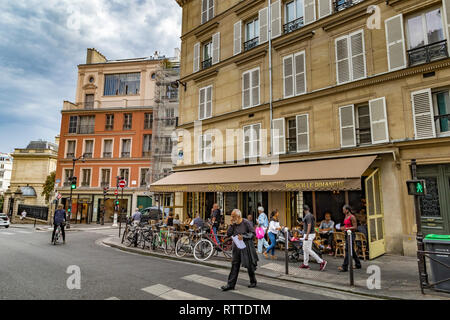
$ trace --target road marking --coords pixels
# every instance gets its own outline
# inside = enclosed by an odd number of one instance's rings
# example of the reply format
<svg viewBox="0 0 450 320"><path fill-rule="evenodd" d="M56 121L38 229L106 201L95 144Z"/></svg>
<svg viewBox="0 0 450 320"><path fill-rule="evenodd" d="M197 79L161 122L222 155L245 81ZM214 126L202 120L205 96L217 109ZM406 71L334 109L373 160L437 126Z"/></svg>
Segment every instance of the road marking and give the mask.
<svg viewBox="0 0 450 320"><path fill-rule="evenodd" d="M15 235L15 233L5 232L0 232L0 234L5 235Z"/></svg>
<svg viewBox="0 0 450 320"><path fill-rule="evenodd" d="M362 297L358 295L349 293L341 293L337 291L320 288L315 288L311 285L306 285L298 283L293 283L285 281L279 281L263 278L257 278L258 283L263 283L274 286L291 289L297 291L310 293L328 297L335 299L349 300L373 299L368 297ZM217 269L212 272L224 275L228 275L229 271L221 269ZM248 274L240 273L239 277L241 277L248 281L249 281Z"/></svg>
<svg viewBox="0 0 450 320"><path fill-rule="evenodd" d="M152 295L156 296L165 300L209 300L209 299L201 297L202 296L193 295L189 293L174 289L161 284L158 284L142 289L140 289Z"/></svg>
<svg viewBox="0 0 450 320"><path fill-rule="evenodd" d="M104 300L121 300L119 298L115 297L111 297L106 299Z"/></svg>
<svg viewBox="0 0 450 320"><path fill-rule="evenodd" d="M230 292L236 293L252 298L262 300L298 300L300 299L269 292L255 288L248 288L240 285L236 285L236 290ZM225 283L222 281L198 275L192 274L194 275L189 275L182 278L182 279L199 284L208 286L210 287L219 289Z"/></svg>
<svg viewBox="0 0 450 320"><path fill-rule="evenodd" d="M15 231L17 233L26 234L30 234L33 232L27 231Z"/></svg>

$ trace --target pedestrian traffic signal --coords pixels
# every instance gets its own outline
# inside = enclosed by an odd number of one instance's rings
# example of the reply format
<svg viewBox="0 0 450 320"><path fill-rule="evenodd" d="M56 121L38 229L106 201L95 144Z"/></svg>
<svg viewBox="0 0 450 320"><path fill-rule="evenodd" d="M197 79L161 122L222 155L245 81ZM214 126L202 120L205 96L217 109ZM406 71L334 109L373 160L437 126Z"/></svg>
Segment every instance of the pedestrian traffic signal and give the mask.
<svg viewBox="0 0 450 320"><path fill-rule="evenodd" d="M103 189L103 195L106 196L109 189L106 187Z"/></svg>
<svg viewBox="0 0 450 320"><path fill-rule="evenodd" d="M409 180L411 181L407 181L408 194L411 195L423 196L427 194L426 189L426 181L424 180Z"/></svg>
<svg viewBox="0 0 450 320"><path fill-rule="evenodd" d="M120 203L119 200L116 200L115 203L115 205L119 206Z"/></svg>
<svg viewBox="0 0 450 320"><path fill-rule="evenodd" d="M71 186L71 188L72 190L76 189L77 181L77 177L72 177Z"/></svg>

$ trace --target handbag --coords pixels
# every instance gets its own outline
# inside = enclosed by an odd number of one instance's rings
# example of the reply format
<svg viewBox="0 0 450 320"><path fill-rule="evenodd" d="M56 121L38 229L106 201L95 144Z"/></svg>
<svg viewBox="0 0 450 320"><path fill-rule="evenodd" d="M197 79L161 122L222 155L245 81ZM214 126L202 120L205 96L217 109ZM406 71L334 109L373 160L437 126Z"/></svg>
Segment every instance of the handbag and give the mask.
<svg viewBox="0 0 450 320"><path fill-rule="evenodd" d="M257 240L258 239L263 239L265 235L265 232L263 228L261 227L257 227L255 230Z"/></svg>

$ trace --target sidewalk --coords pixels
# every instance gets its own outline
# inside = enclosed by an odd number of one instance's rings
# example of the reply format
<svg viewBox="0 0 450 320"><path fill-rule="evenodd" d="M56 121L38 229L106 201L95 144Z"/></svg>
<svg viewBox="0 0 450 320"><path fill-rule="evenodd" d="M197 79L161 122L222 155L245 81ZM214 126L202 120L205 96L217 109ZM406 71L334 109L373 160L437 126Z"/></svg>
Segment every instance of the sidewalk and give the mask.
<svg viewBox="0 0 450 320"><path fill-rule="evenodd" d="M372 261L362 261L362 269L354 271L355 287L349 287L349 273L341 273L336 270L342 264L343 258L336 258L329 256L323 256L328 263L325 271L319 272L319 265L315 263L310 263L311 270L298 269L300 263L289 263L289 275L285 275L285 267L284 252L277 251L278 260L268 260L263 255L259 255L260 260L258 264L257 275L288 281L306 284L365 295L378 298L391 299L425 300L429 299L450 300L450 294L436 292L429 290L425 290L425 295L421 295L419 284L416 258L390 255L385 255ZM192 256L179 258L174 255L168 256L158 251L144 250L132 247L127 247L121 244L121 240L117 237L111 237L103 240L103 244L125 251L163 258L207 265L212 267L230 269L230 262L220 257L201 263L195 260ZM370 265L378 266L381 271L381 289L368 289L366 282L370 275L365 272ZM241 270L246 273L245 269Z"/></svg>
<svg viewBox="0 0 450 320"><path fill-rule="evenodd" d="M114 224L110 223L106 223L102 226L101 224L91 223L93 224L75 224L71 223L70 225L70 229L66 229L66 231L87 231L102 230L119 229L119 226L115 227L111 226ZM42 231L53 230L53 226L47 226L49 225L45 226L37 226L36 229ZM122 231L125 227L123 223L122 227Z"/></svg>

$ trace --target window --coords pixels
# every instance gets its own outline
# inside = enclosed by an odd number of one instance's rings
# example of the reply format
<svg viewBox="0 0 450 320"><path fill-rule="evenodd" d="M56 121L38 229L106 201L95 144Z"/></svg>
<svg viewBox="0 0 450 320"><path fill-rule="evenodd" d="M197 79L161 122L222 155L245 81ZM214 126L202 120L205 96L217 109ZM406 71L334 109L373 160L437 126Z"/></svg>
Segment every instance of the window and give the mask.
<svg viewBox="0 0 450 320"><path fill-rule="evenodd" d="M450 134L449 124L450 126L450 106L449 91L447 88L446 90L434 92L433 95L433 107L436 130L437 134Z"/></svg>
<svg viewBox="0 0 450 320"><path fill-rule="evenodd" d="M365 58L364 35L363 30L361 30L339 38L335 40L336 58L337 84L340 84L361 79L366 77L366 63Z"/></svg>
<svg viewBox="0 0 450 320"><path fill-rule="evenodd" d="M202 52L203 56L202 63L202 69L204 69L208 68L212 66L212 55L213 45L212 40L211 40L204 44L203 43L203 48Z"/></svg>
<svg viewBox="0 0 450 320"><path fill-rule="evenodd" d="M371 129L369 109L369 104L363 104L355 106L356 116L356 131L357 145L370 144L371 142Z"/></svg>
<svg viewBox="0 0 450 320"><path fill-rule="evenodd" d="M0 178L4 178L4 171L0 171Z"/></svg>
<svg viewBox="0 0 450 320"><path fill-rule="evenodd" d="M112 158L113 146L113 141L112 139L108 139L103 141L104 145L103 146L103 158Z"/></svg>
<svg viewBox="0 0 450 320"><path fill-rule="evenodd" d="M170 100L177 100L178 98L178 88L174 88L170 85L167 85L166 88L166 98Z"/></svg>
<svg viewBox="0 0 450 320"><path fill-rule="evenodd" d="M334 3L334 10L335 12L339 12L346 9L351 7L365 0L336 0Z"/></svg>
<svg viewBox="0 0 450 320"><path fill-rule="evenodd" d="M143 140L143 157L150 157L151 155L151 151L152 135L144 135Z"/></svg>
<svg viewBox="0 0 450 320"><path fill-rule="evenodd" d="M81 186L84 187L89 187L90 185L91 173L91 169L82 169L82 181Z"/></svg>
<svg viewBox="0 0 450 320"><path fill-rule="evenodd" d="M202 24L210 20L214 17L214 0L202 0L201 21Z"/></svg>
<svg viewBox="0 0 450 320"><path fill-rule="evenodd" d="M145 113L144 126L144 128L145 130L152 129L153 119L153 114L151 113Z"/></svg>
<svg viewBox="0 0 450 320"><path fill-rule="evenodd" d="M121 157L122 158L130 158L131 156L131 139L122 139Z"/></svg>
<svg viewBox="0 0 450 320"><path fill-rule="evenodd" d="M119 74L105 75L105 79L104 96L130 95L136 95L140 93L140 73L130 73L128 74Z"/></svg>
<svg viewBox="0 0 450 320"><path fill-rule="evenodd" d="M443 58L448 57L447 43L444 32L443 27L442 13L440 8L436 8L411 17L407 19L406 23L408 50L409 64L414 65L431 62Z"/></svg>
<svg viewBox="0 0 450 320"><path fill-rule="evenodd" d="M261 71L257 68L243 73L243 108L247 108L256 106L260 104L260 87L259 72Z"/></svg>
<svg viewBox="0 0 450 320"><path fill-rule="evenodd" d="M124 114L124 117L123 130L131 130L132 128L132 114L128 113Z"/></svg>
<svg viewBox="0 0 450 320"><path fill-rule="evenodd" d="M175 122L175 117L174 108L169 108L165 110L165 119L166 117L165 123L166 127L170 127L174 126L176 121Z"/></svg>
<svg viewBox="0 0 450 320"><path fill-rule="evenodd" d="M70 116L69 125L69 133L77 133L78 125L78 116Z"/></svg>
<svg viewBox="0 0 450 320"><path fill-rule="evenodd" d="M92 158L93 156L93 154L94 140L85 140L84 143L85 143L84 148L84 152L83 156L86 158Z"/></svg>
<svg viewBox="0 0 450 320"><path fill-rule="evenodd" d="M64 172L64 186L66 187L71 185L71 179L73 175L73 170L71 169L65 169Z"/></svg>
<svg viewBox="0 0 450 320"><path fill-rule="evenodd" d="M93 109L94 107L94 94L86 94L85 97L85 108L88 109Z"/></svg>
<svg viewBox="0 0 450 320"><path fill-rule="evenodd" d="M259 20L258 18L254 18L254 19L246 23L245 28L245 34L244 51L250 50L251 49L255 47L259 44Z"/></svg>
<svg viewBox="0 0 450 320"><path fill-rule="evenodd" d="M260 156L261 146L261 124L256 124L252 125L246 126L243 128L244 132L244 158L247 158L256 157Z"/></svg>
<svg viewBox="0 0 450 320"><path fill-rule="evenodd" d="M165 154L171 154L172 152L173 145L171 137L163 137L162 140L163 149Z"/></svg>
<svg viewBox="0 0 450 320"><path fill-rule="evenodd" d="M119 175L122 179L126 181L126 186L128 186L129 180L129 169L120 169L119 174Z"/></svg>
<svg viewBox="0 0 450 320"><path fill-rule="evenodd" d="M110 183L111 171L110 169L101 169L101 187L110 187Z"/></svg>
<svg viewBox="0 0 450 320"><path fill-rule="evenodd" d="M93 134L95 131L95 116L80 116L79 119L79 124L78 133L81 134Z"/></svg>
<svg viewBox="0 0 450 320"><path fill-rule="evenodd" d="M212 161L212 135L210 134L206 134L204 135L200 135L199 138L199 153L198 157L199 163L211 163Z"/></svg>
<svg viewBox="0 0 450 320"><path fill-rule="evenodd" d="M284 89L284 97L287 98L297 95L306 93L306 78L305 53L303 50L302 52L287 56L283 58L283 67Z"/></svg>
<svg viewBox="0 0 450 320"><path fill-rule="evenodd" d="M150 169L148 168L141 168L140 177L140 187L147 187L148 184L150 179L149 180Z"/></svg>
<svg viewBox="0 0 450 320"><path fill-rule="evenodd" d="M212 114L212 86L207 86L209 87L202 88L200 89L199 94L199 120L203 120L209 118L211 118Z"/></svg>
<svg viewBox="0 0 450 320"><path fill-rule="evenodd" d="M289 33L294 31L300 28L304 25L304 0L295 0L286 3L285 8L285 18L284 33Z"/></svg>
<svg viewBox="0 0 450 320"><path fill-rule="evenodd" d="M114 114L107 114L106 117L105 125L105 129L106 131L110 131L114 129Z"/></svg>
<svg viewBox="0 0 450 320"><path fill-rule="evenodd" d="M75 158L76 141L72 140L71 141L67 141L67 145L66 158Z"/></svg>

